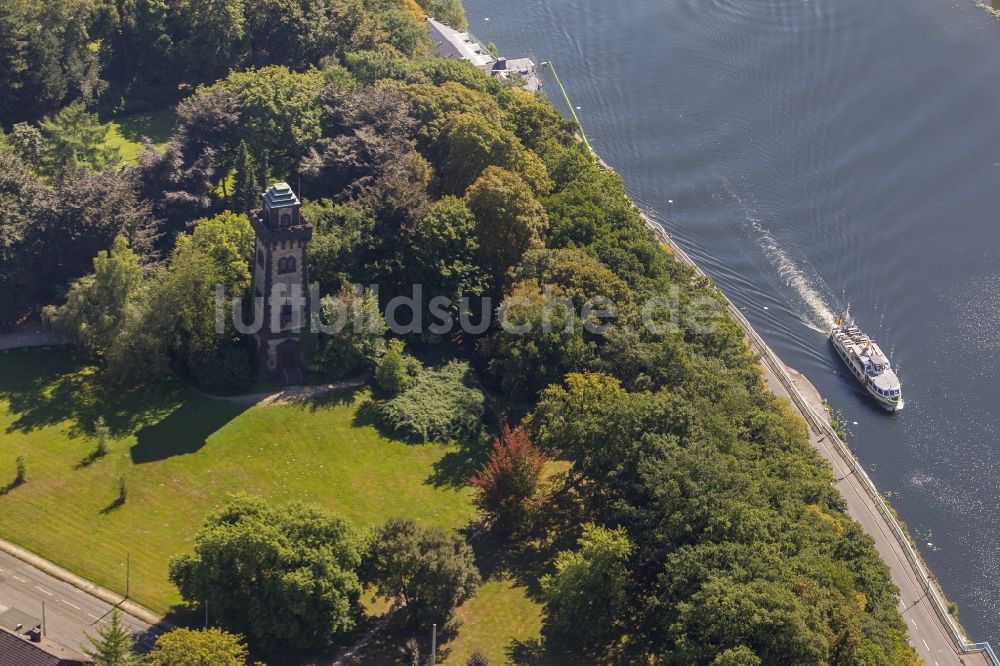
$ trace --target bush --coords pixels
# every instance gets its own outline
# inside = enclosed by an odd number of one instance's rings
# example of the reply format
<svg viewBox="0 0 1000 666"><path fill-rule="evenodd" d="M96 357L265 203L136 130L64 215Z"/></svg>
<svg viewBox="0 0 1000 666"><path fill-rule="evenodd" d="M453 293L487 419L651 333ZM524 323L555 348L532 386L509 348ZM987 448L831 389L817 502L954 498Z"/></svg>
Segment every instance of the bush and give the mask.
<svg viewBox="0 0 1000 666"><path fill-rule="evenodd" d="M115 505L120 506L126 504L128 497L128 488L126 476L124 474L119 477L118 486L118 495L115 501Z"/></svg>
<svg viewBox="0 0 1000 666"><path fill-rule="evenodd" d="M478 651L474 651L470 656L467 661L467 666L489 666L489 662L485 655Z"/></svg>
<svg viewBox="0 0 1000 666"><path fill-rule="evenodd" d="M98 459L107 455L109 451L108 438L109 440L109 429L103 417L98 417L95 426L95 434L97 441L96 448L92 455L94 459Z"/></svg>
<svg viewBox="0 0 1000 666"><path fill-rule="evenodd" d="M19 455L16 459L16 475L13 484L15 487L23 484L27 481L26 472L26 465L24 455Z"/></svg>
<svg viewBox="0 0 1000 666"><path fill-rule="evenodd" d="M403 391L395 397L378 405L375 411L383 424L405 438L420 441L440 440L455 441L477 437L481 430L486 401L481 391L468 385L470 372L468 363L452 361L440 369L421 369Z"/></svg>
<svg viewBox="0 0 1000 666"><path fill-rule="evenodd" d="M402 340L394 339L388 343L388 349L383 357L379 360L375 376L376 383L380 389L390 396L399 395L411 382L415 373L419 370L419 364L415 359L404 352L405 345Z"/></svg>

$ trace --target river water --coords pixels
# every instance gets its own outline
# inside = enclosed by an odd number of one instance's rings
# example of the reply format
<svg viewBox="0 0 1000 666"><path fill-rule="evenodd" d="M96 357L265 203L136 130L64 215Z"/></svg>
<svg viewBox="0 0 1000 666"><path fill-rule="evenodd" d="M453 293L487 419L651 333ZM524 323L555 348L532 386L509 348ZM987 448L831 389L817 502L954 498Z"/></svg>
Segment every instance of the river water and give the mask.
<svg viewBox="0 0 1000 666"><path fill-rule="evenodd" d="M973 638L1000 644L1000 360L1000 22L965 0L465 0L471 30L512 57L526 54L555 63L593 147L621 173L636 201L658 219L714 279L788 364L805 373L850 424L850 444L907 524ZM847 374L824 337L833 313L846 306L889 354L904 386L906 409L895 416L880 411ZM558 87L548 83L548 94L558 103Z"/></svg>

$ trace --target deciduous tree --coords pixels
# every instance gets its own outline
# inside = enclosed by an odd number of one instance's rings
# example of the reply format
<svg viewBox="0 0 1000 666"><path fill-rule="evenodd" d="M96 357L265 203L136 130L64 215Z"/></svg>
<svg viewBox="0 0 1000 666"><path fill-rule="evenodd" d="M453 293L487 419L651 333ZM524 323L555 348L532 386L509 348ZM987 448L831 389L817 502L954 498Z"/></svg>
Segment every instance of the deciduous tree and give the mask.
<svg viewBox="0 0 1000 666"><path fill-rule="evenodd" d="M377 300L372 290L365 290L359 293L348 286L335 296L327 296L322 299L320 306L322 322L331 328L331 332L306 339L307 356L311 370L332 379L342 379L372 368L385 351L385 335L388 329L379 309Z"/></svg>
<svg viewBox="0 0 1000 666"><path fill-rule="evenodd" d="M145 290L142 267L136 254L132 251L124 237L120 236L115 239L111 251L100 251L93 260L94 273L75 281L70 288L66 303L58 308L47 307L46 314L55 329L71 337L84 348L95 354L100 354L107 350L118 335L128 307L144 296Z"/></svg>
<svg viewBox="0 0 1000 666"><path fill-rule="evenodd" d="M494 440L493 447L488 460L470 480L471 484L478 489L477 504L487 522L499 531L506 532L522 528L526 523L531 507L531 503L536 497L546 458L535 446L527 429L521 426L513 430L505 425L502 434Z"/></svg>
<svg viewBox="0 0 1000 666"><path fill-rule="evenodd" d="M277 647L306 650L328 646L355 626L360 610L361 585L357 573L364 547L361 537L346 521L317 509L296 503L275 508L251 496L239 495L230 499L223 508L212 514L195 539L195 553L175 558L170 563L170 577L188 604L205 605L224 627L246 635L254 644L269 650Z"/></svg>
<svg viewBox="0 0 1000 666"><path fill-rule="evenodd" d="M443 626L450 617L454 608L472 596L481 581L470 546L459 536L436 528L421 528L411 520L393 518L388 520L375 534L365 567L366 577L373 582L381 595L390 599L399 599L405 603L404 611L416 627L424 627L433 622Z"/></svg>
<svg viewBox="0 0 1000 666"><path fill-rule="evenodd" d="M481 261L490 270L495 286L503 283L509 270L520 261L525 252L533 247L540 247L547 227L547 215L529 188L519 176L502 168L491 166L484 171L477 181L470 186L465 196L466 202L476 218Z"/></svg>
<svg viewBox="0 0 1000 666"><path fill-rule="evenodd" d="M488 276L480 265L478 228L476 218L463 200L453 197L445 197L434 204L426 215L414 227L406 261L413 284L422 284L426 300L439 296L448 298L452 304L450 309L453 314L458 312L462 297L482 296L488 290Z"/></svg>
<svg viewBox="0 0 1000 666"><path fill-rule="evenodd" d="M562 648L573 652L597 644L615 630L613 624L620 618L628 577L627 563L632 547L624 530L620 528L613 530L592 525L585 525L575 551L562 551L555 559L555 573L542 577L541 582L546 612L543 631L547 639L557 641Z"/></svg>
<svg viewBox="0 0 1000 666"><path fill-rule="evenodd" d="M230 633L218 628L210 628L199 630L177 628L159 636L153 649L145 658L144 666L245 666L248 658L248 651L240 635Z"/></svg>

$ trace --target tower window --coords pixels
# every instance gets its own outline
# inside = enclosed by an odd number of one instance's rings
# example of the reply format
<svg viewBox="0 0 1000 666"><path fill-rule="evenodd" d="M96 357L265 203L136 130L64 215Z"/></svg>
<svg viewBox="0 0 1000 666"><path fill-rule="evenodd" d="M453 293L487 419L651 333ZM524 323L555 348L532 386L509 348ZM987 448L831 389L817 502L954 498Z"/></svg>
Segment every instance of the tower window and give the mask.
<svg viewBox="0 0 1000 666"><path fill-rule="evenodd" d="M280 313L280 327L283 328L287 326L291 323L292 319L293 310L291 304L282 305Z"/></svg>
<svg viewBox="0 0 1000 666"><path fill-rule="evenodd" d="M263 250L258 250L257 257L258 264L262 267L264 266L264 255L262 251Z"/></svg>
<svg viewBox="0 0 1000 666"><path fill-rule="evenodd" d="M281 274L295 272L297 263L295 257L283 257L278 260L278 273Z"/></svg>
<svg viewBox="0 0 1000 666"><path fill-rule="evenodd" d="M284 229L291 226L292 217L290 213L283 213L280 217L280 227Z"/></svg>

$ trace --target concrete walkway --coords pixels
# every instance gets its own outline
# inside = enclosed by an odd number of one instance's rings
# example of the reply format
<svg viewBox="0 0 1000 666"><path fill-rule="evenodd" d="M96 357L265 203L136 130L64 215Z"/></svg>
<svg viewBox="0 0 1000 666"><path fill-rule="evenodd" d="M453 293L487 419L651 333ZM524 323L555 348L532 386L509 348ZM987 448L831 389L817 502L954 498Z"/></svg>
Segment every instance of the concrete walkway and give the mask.
<svg viewBox="0 0 1000 666"><path fill-rule="evenodd" d="M333 392L362 386L369 380L369 373L360 376L332 383L316 385L300 385L290 386L271 392L263 392L231 396L218 396L191 389L205 397L216 400L238 405L264 407L291 404L312 400Z"/></svg>

